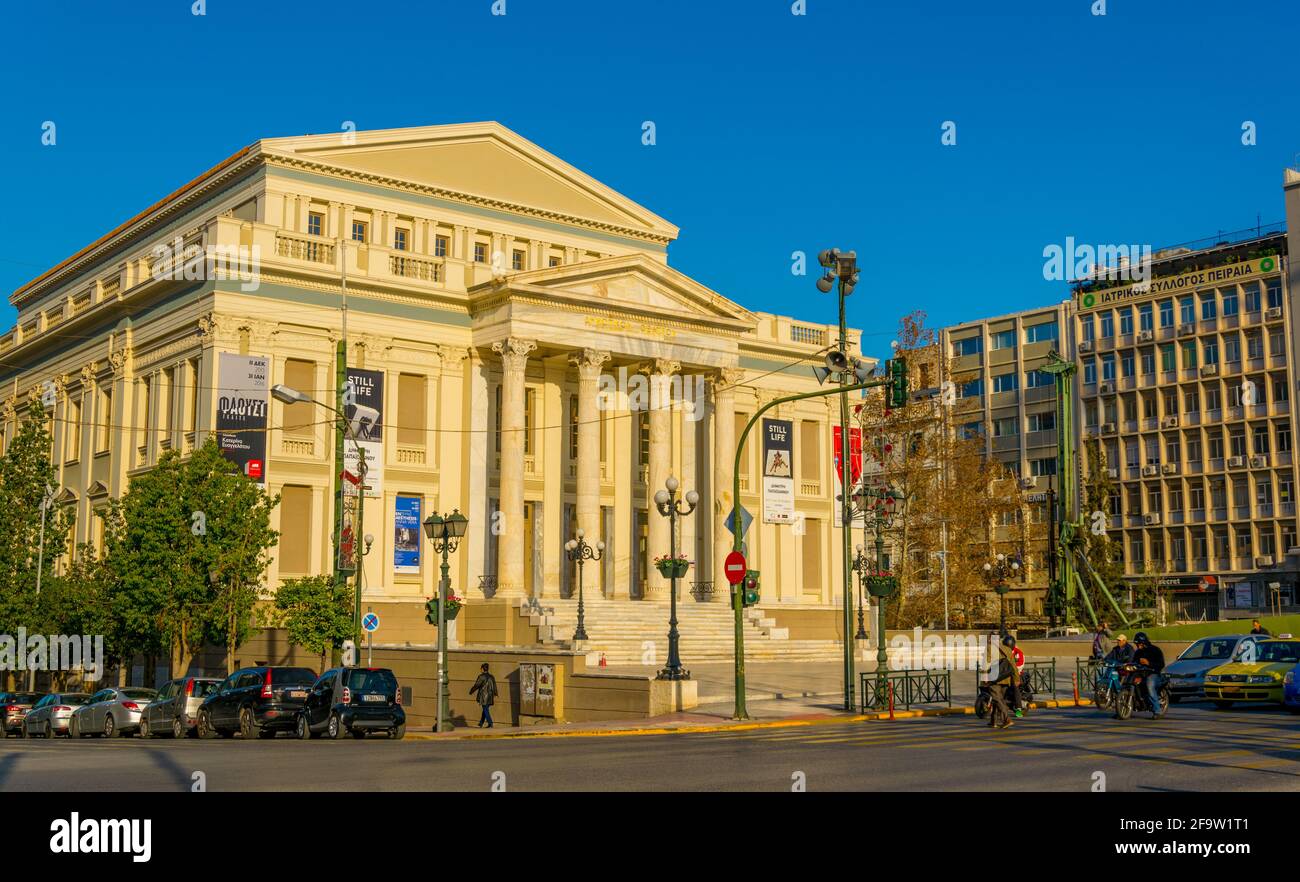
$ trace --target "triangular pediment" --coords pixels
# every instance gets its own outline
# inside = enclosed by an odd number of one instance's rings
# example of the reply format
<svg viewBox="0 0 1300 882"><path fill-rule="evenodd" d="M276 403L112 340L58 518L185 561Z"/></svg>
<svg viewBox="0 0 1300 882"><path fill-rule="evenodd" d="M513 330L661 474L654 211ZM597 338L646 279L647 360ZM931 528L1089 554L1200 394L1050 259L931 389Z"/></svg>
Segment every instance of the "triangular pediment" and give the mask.
<svg viewBox="0 0 1300 882"><path fill-rule="evenodd" d="M336 134L262 140L263 151L382 178L434 188L450 196L490 202L507 210L513 205L556 216L582 219L598 224L638 231L670 240L679 232L672 224L499 124L488 122L350 133L346 136Z"/></svg>
<svg viewBox="0 0 1300 882"><path fill-rule="evenodd" d="M581 263L516 273L475 287L469 293L476 298L512 292L544 296L549 293L601 310L619 310L689 319L694 318L733 323L751 328L757 319L753 313L692 279L679 271L643 254L635 253Z"/></svg>

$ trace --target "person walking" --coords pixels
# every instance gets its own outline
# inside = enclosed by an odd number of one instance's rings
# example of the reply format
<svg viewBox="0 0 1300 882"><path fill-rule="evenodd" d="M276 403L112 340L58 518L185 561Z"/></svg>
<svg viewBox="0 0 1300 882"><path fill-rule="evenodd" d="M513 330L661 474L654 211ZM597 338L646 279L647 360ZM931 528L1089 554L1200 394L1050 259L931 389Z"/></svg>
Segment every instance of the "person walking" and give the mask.
<svg viewBox="0 0 1300 882"><path fill-rule="evenodd" d="M1004 643L1009 639L1016 671L1009 687L1009 707L1013 712L1016 719L1022 718L1023 714L1021 694L1021 683L1025 659L1023 651L1016 644L1014 636L1004 633Z"/></svg>
<svg viewBox="0 0 1300 882"><path fill-rule="evenodd" d="M470 690L470 694L475 697L481 708L481 717L477 727L493 728L493 723L489 709L493 705L497 689L495 677L489 672L489 663L482 663L481 671Z"/></svg>
<svg viewBox="0 0 1300 882"><path fill-rule="evenodd" d="M998 661L989 684L989 693L991 702L990 727L1005 728L1012 726L1011 713L1007 704L1007 692L1016 678L1016 665L1012 649L1014 645L1014 638L1007 634L1000 644Z"/></svg>

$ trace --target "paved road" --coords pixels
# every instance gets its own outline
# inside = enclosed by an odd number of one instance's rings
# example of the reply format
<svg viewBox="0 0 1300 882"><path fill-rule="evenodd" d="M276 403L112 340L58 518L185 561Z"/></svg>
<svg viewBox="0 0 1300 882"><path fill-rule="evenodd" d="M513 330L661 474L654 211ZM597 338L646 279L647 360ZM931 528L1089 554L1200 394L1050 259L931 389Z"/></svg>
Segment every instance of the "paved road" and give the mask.
<svg viewBox="0 0 1300 882"><path fill-rule="evenodd" d="M1299 721L1284 712L1260 708L1221 713L1201 706L1179 705L1164 720L1135 719L1121 723L1091 708L1035 711L1007 731L991 731L972 716L935 717L884 722L836 723L743 731L647 736L538 738L483 741L272 741L85 740L77 743L7 740L0 744L0 790L190 790L193 772L203 771L208 790L489 790L500 772L507 790L789 790L796 773L803 773L808 790L1089 790L1096 771L1105 772L1108 790L1300 790Z"/></svg>

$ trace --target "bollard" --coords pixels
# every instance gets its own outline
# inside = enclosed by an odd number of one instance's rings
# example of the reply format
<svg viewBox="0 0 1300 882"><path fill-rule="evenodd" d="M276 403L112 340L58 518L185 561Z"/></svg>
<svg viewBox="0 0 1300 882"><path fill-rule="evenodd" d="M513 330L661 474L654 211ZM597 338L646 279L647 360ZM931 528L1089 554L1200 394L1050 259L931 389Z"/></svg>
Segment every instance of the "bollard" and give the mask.
<svg viewBox="0 0 1300 882"><path fill-rule="evenodd" d="M889 720L895 720L894 711L894 685L891 680L888 685L888 698Z"/></svg>
<svg viewBox="0 0 1300 882"><path fill-rule="evenodd" d="M1075 672L1072 672L1072 687L1074 704L1075 708L1079 707L1078 675L1076 670Z"/></svg>

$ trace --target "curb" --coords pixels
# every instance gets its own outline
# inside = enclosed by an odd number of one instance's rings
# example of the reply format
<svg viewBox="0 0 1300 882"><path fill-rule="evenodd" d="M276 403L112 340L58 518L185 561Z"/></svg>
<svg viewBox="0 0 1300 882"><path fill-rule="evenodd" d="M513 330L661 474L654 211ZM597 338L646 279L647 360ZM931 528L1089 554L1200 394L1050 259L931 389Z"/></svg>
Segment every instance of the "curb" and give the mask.
<svg viewBox="0 0 1300 882"><path fill-rule="evenodd" d="M782 728L808 727L855 722L877 722L890 720L889 711L872 713L805 718L790 718L758 722L733 722L713 724L698 724L667 725L612 729L536 730L518 732L453 734L444 736L407 733L406 739L433 741L458 740L493 740L539 738L590 737L619 737L676 734L704 734L718 732L735 732ZM969 715L975 714L973 706L896 711L893 716L894 720L927 717ZM1056 709L1091 706L1091 700L1081 698L1077 705L1071 700L1052 700L1031 702L1029 707L1035 709Z"/></svg>

